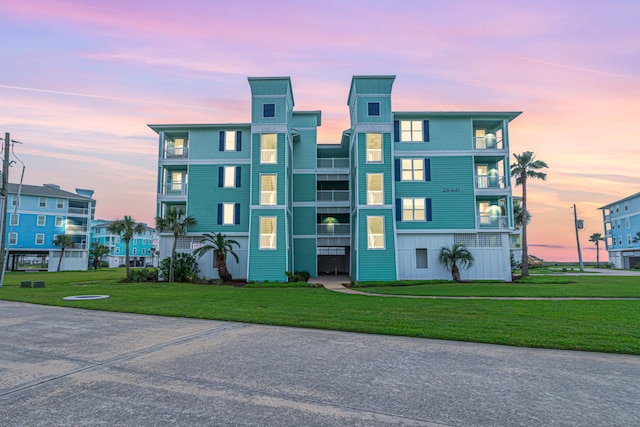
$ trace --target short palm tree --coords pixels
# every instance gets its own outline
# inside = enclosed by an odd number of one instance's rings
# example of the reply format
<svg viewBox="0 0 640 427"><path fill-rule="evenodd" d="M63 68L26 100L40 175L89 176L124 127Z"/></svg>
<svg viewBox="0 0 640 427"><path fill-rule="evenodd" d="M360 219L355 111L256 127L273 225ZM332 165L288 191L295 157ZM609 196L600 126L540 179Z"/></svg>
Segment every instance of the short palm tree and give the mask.
<svg viewBox="0 0 640 427"><path fill-rule="evenodd" d="M61 247L60 259L57 268L57 272L60 272L62 260L64 255L65 250L67 247L74 248L75 244L70 236L65 234L56 235L53 241L53 245Z"/></svg>
<svg viewBox="0 0 640 427"><path fill-rule="evenodd" d="M637 232L635 237L633 239L633 243L639 243L640 241L640 231L638 232Z"/></svg>
<svg viewBox="0 0 640 427"><path fill-rule="evenodd" d="M187 227L196 225L197 223L196 219L186 215L182 208L177 208L173 207L165 215L165 217L156 217L156 227L159 232L170 231L174 234L174 239L171 254L170 265L169 282L174 282L174 263L177 244L178 236L186 234Z"/></svg>
<svg viewBox="0 0 640 427"><path fill-rule="evenodd" d="M110 248L98 242L92 242L90 246L89 254L92 259L92 264L94 269L97 269L99 265L102 258L110 253Z"/></svg>
<svg viewBox="0 0 640 427"><path fill-rule="evenodd" d="M596 246L597 261L597 265L596 268L599 268L599 242L603 240L602 235L599 233L593 233L589 238L589 242L594 242Z"/></svg>
<svg viewBox="0 0 640 427"><path fill-rule="evenodd" d="M221 233L204 233L204 238L199 241L204 245L194 250L194 255L201 257L212 250L215 251L216 261L219 277L224 281L228 281L232 280L232 276L227 269L226 260L228 254L232 255L238 263L239 259L237 255L233 250L233 245L240 246L238 242L232 239L229 239Z"/></svg>
<svg viewBox="0 0 640 427"><path fill-rule="evenodd" d="M446 268L451 270L453 281L461 282L458 264L460 264L460 267L467 268L472 266L474 262L474 259L471 253L469 252L464 244L453 244L450 248L446 247L442 247L439 254L439 261Z"/></svg>
<svg viewBox="0 0 640 427"><path fill-rule="evenodd" d="M521 154L514 154L516 161L511 167L511 175L516 177L516 185L522 185L522 217L521 221L522 225L522 276L529 276L528 265L528 255L527 232L527 179L537 179L546 180L547 174L538 171L543 168L548 168L548 165L543 161L535 159L534 153L530 151L526 151Z"/></svg>
<svg viewBox="0 0 640 427"><path fill-rule="evenodd" d="M135 235L144 233L146 228L144 224L135 222L135 220L130 216L125 215L122 219L114 220L107 228L109 233L120 235L125 243L125 258L126 278L129 279L130 275L130 266L129 255L130 251L129 247L130 241Z"/></svg>

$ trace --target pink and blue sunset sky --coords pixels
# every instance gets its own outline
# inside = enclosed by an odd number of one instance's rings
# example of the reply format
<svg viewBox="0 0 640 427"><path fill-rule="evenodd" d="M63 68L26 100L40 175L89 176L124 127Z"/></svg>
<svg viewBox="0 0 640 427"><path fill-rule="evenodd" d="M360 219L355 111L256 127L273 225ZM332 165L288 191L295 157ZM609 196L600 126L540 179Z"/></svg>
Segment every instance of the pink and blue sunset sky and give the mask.
<svg viewBox="0 0 640 427"><path fill-rule="evenodd" d="M26 164L25 184L56 183L66 190L93 188L97 218L112 219L128 215L154 226L158 140L147 123L211 123L250 122L249 76L291 76L297 110L322 110L321 143L338 142L342 131L349 126L346 101L352 75L396 74L392 102L394 111L490 110L524 111L510 126L510 152L532 151L549 165L547 181L529 184L529 209L533 217L529 227L530 253L552 261L577 260L572 208L575 202L586 226L580 237L585 260L595 260L595 246L587 241L590 234L603 231L600 206L640 191L640 142L636 129L640 109L640 4L637 0L513 1L315 1L109 0L3 0L0 4L0 58L0 131L23 143L14 150ZM11 182L18 182L20 170L11 168Z"/></svg>

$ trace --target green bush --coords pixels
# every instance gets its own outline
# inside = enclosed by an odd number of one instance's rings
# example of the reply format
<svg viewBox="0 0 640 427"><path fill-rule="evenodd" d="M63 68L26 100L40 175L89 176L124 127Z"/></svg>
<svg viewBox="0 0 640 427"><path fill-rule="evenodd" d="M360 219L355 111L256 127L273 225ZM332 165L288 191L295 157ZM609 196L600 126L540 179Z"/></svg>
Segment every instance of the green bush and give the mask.
<svg viewBox="0 0 640 427"><path fill-rule="evenodd" d="M174 282L193 282L198 279L198 275L199 271L196 258L192 255L188 253L176 253L174 264ZM170 273L170 268L171 258L166 258L161 261L159 269L164 280L168 280Z"/></svg>
<svg viewBox="0 0 640 427"><path fill-rule="evenodd" d="M141 269L131 269L130 274L129 281L134 282L153 282L157 281L158 277L158 269L154 268L145 268Z"/></svg>
<svg viewBox="0 0 640 427"><path fill-rule="evenodd" d="M301 271L295 272L288 271L285 273L287 277L287 281L290 283L299 282L308 282L308 281L311 276L309 272L305 270Z"/></svg>
<svg viewBox="0 0 640 427"><path fill-rule="evenodd" d="M640 263L638 263L634 265L633 269L638 270L640 270Z"/></svg>

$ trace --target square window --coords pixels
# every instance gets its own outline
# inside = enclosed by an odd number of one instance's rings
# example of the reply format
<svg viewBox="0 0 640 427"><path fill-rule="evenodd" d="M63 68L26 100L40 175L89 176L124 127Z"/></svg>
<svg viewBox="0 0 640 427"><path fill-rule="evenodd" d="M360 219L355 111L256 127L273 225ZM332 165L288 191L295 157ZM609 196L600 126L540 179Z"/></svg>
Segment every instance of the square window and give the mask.
<svg viewBox="0 0 640 427"><path fill-rule="evenodd" d="M277 163L277 134L261 134L261 164L273 164Z"/></svg>
<svg viewBox="0 0 640 427"><path fill-rule="evenodd" d="M382 163L382 133L367 133L366 136L366 163Z"/></svg>
<svg viewBox="0 0 640 427"><path fill-rule="evenodd" d="M38 233L35 237L35 244L38 245L43 245L44 243L44 234Z"/></svg>
<svg viewBox="0 0 640 427"><path fill-rule="evenodd" d="M400 120L400 142L423 142L423 124L422 120Z"/></svg>
<svg viewBox="0 0 640 427"><path fill-rule="evenodd" d="M367 205L384 205L383 182L383 174L367 174Z"/></svg>
<svg viewBox="0 0 640 427"><path fill-rule="evenodd" d="M260 205L276 205L277 199L276 195L276 191L277 179L275 174L264 174L260 176Z"/></svg>
<svg viewBox="0 0 640 427"><path fill-rule="evenodd" d="M232 188L236 187L235 179L236 177L236 167L234 166L225 166L224 169L224 178L223 176L224 182L223 187L226 188Z"/></svg>
<svg viewBox="0 0 640 427"><path fill-rule="evenodd" d="M378 102L368 102L368 116L380 116L380 103Z"/></svg>
<svg viewBox="0 0 640 427"><path fill-rule="evenodd" d="M275 104L273 103L267 103L263 104L263 118L275 118Z"/></svg>
<svg viewBox="0 0 640 427"><path fill-rule="evenodd" d="M419 269L427 269L428 267L428 258L427 249L416 249L416 268Z"/></svg>
<svg viewBox="0 0 640 427"><path fill-rule="evenodd" d="M276 217L260 217L260 238L259 249L276 249Z"/></svg>
<svg viewBox="0 0 640 427"><path fill-rule="evenodd" d="M401 181L424 181L424 163L425 163L423 159L401 159Z"/></svg>
<svg viewBox="0 0 640 427"><path fill-rule="evenodd" d="M384 249L385 245L384 230L384 217L378 216L367 216L367 227L368 245L368 249Z"/></svg>
<svg viewBox="0 0 640 427"><path fill-rule="evenodd" d="M37 220L37 226L45 226L46 224L46 216L42 215L38 215Z"/></svg>
<svg viewBox="0 0 640 427"><path fill-rule="evenodd" d="M56 206L59 209L63 209L64 207L64 200L62 199L57 199Z"/></svg>
<svg viewBox="0 0 640 427"><path fill-rule="evenodd" d="M225 225L233 225L235 222L235 203L224 203L223 206L223 219L222 224Z"/></svg>
<svg viewBox="0 0 640 427"><path fill-rule="evenodd" d="M39 207L45 207L47 206L47 202L45 197L39 197Z"/></svg>
<svg viewBox="0 0 640 427"><path fill-rule="evenodd" d="M402 198L402 221L425 221L425 198Z"/></svg>

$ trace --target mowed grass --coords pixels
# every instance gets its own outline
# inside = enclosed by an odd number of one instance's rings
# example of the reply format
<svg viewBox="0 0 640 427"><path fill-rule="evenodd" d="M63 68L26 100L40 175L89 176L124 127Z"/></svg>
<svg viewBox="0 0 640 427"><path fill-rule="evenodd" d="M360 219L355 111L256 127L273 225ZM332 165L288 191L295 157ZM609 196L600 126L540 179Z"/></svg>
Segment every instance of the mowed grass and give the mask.
<svg viewBox="0 0 640 427"><path fill-rule="evenodd" d="M321 288L301 287L239 287L169 283L119 283L125 272L119 269L92 272L36 273L8 273L0 293L0 299L50 305L167 316L184 317L381 334L533 347L634 354L640 354L640 300L610 301L541 301L414 299L341 294ZM414 295L438 289L439 295L492 296L640 296L640 279L632 277L570 277L571 283L533 283L525 284L477 283L463 284L437 283L414 286L367 288L372 291L401 291ZM64 301L63 296L109 294L109 299L90 301ZM20 280L46 280L46 289L20 288ZM549 281L559 281L550 275Z"/></svg>

